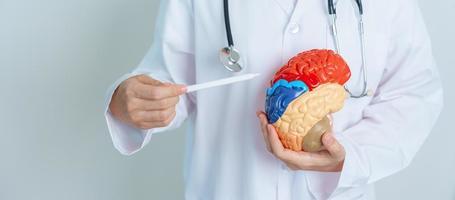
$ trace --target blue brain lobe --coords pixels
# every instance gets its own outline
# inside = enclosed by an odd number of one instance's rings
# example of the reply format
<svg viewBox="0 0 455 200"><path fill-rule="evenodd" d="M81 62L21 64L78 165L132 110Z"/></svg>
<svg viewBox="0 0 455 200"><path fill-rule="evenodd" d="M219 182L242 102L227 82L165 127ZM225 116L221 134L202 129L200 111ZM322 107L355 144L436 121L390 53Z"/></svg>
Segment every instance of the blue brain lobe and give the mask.
<svg viewBox="0 0 455 200"><path fill-rule="evenodd" d="M304 93L308 91L306 84L301 81L294 81L290 83L284 80L278 80L272 87L267 90L266 104L266 108L265 108L269 123L273 124L282 116L286 109L289 104L295 99Z"/></svg>

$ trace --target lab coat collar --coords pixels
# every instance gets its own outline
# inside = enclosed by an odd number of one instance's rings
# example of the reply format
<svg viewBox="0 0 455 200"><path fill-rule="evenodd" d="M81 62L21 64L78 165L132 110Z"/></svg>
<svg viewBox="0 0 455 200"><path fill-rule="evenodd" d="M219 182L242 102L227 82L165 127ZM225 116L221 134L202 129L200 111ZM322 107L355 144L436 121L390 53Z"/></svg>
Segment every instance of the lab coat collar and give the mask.
<svg viewBox="0 0 455 200"><path fill-rule="evenodd" d="M289 17L292 13L298 0L272 0L276 3L277 3L281 10L285 12L285 14L289 15Z"/></svg>

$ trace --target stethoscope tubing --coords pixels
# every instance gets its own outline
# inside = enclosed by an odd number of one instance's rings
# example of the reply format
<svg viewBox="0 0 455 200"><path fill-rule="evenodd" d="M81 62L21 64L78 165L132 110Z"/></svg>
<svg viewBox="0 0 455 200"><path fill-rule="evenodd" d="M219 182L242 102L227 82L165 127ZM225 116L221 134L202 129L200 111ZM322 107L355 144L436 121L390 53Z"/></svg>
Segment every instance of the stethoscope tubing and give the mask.
<svg viewBox="0 0 455 200"><path fill-rule="evenodd" d="M358 21L358 27L360 44L361 52L361 64L362 76L363 80L362 89L360 94L355 94L349 90L346 86L344 87L346 91L350 96L352 98L360 98L371 95L368 89L368 77L365 48L365 35L363 17L363 7L362 0L355 0L356 4L357 4L359 16ZM338 35L337 24L337 19L336 6L333 0L328 0L328 9L331 25L331 30L334 42L335 49L338 54L340 53L340 48Z"/></svg>
<svg viewBox="0 0 455 200"><path fill-rule="evenodd" d="M229 5L229 1L227 0L223 0L224 17L225 23L226 32L228 45L229 47L233 47L234 45L233 37L232 33L230 20Z"/></svg>
<svg viewBox="0 0 455 200"><path fill-rule="evenodd" d="M229 0L223 0L223 5L225 25L228 47L221 49L225 56L220 56L223 58L228 60L222 60L222 62L229 71L237 72L243 69L239 63L239 52L234 48L234 43L229 13ZM354 94L345 86L345 90L349 94L351 98L360 98L371 95L368 89L368 75L366 67L365 39L365 35L363 17L364 12L363 7L362 0L355 0L358 8L359 17L358 22L359 33L361 49L361 57L362 61L361 66L363 82L362 92L358 95ZM339 55L340 51L340 45L338 37L336 5L335 6L334 0L328 0L328 12L330 19L331 26L331 30L335 46L335 50ZM230 55L230 51L236 54L236 59ZM233 70L233 66L237 66L237 70Z"/></svg>

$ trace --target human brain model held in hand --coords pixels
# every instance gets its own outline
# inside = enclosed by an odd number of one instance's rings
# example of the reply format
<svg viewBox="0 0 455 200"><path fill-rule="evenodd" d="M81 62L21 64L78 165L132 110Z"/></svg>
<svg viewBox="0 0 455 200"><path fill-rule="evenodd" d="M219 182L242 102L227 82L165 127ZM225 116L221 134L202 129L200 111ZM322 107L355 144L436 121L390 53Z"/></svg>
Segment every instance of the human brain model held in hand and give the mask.
<svg viewBox="0 0 455 200"><path fill-rule="evenodd" d="M323 134L331 129L331 123L328 115L342 109L347 94L343 86L349 79L351 75L350 69L342 57L331 50L320 50L316 49L303 52L294 57L276 73L271 82L271 87L267 89L266 106L266 113L269 121L276 129L279 137L284 146L295 151L306 151L311 152L318 151L322 148L321 138Z"/></svg>

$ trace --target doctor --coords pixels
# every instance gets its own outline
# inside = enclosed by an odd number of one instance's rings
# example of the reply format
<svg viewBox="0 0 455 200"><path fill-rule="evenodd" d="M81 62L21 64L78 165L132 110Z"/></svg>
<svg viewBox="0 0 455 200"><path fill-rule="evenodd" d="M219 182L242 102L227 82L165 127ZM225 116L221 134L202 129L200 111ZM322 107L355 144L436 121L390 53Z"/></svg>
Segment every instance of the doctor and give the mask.
<svg viewBox="0 0 455 200"><path fill-rule="evenodd" d="M369 89L373 94L362 98L347 98L344 109L333 115L333 132L324 134L323 141L326 150L318 153L291 152L283 148L273 127L268 124L263 112L266 87L274 72L290 58L302 51L317 48L336 48L330 25L326 0L229 0L230 21L236 47L241 53L242 72L234 73L226 70L219 61L218 54L220 48L226 46L226 36L222 0L162 0L153 46L136 69L120 78L109 91L106 106L106 119L114 145L122 154L130 155L140 150L150 141L154 134L179 127L184 120L189 120L184 171L186 199L284 200L301 199L374 199L374 183L407 167L431 130L442 107L442 91L438 74L433 59L429 37L417 4L415 0L387 0L375 1L365 0L363 4L365 31L364 45ZM350 66L353 76L346 86L354 92L362 91L362 62L358 26L359 13L355 1L339 0L336 5L339 46L340 53ZM246 73L261 73L260 77L249 81L187 94L186 86Z"/></svg>

